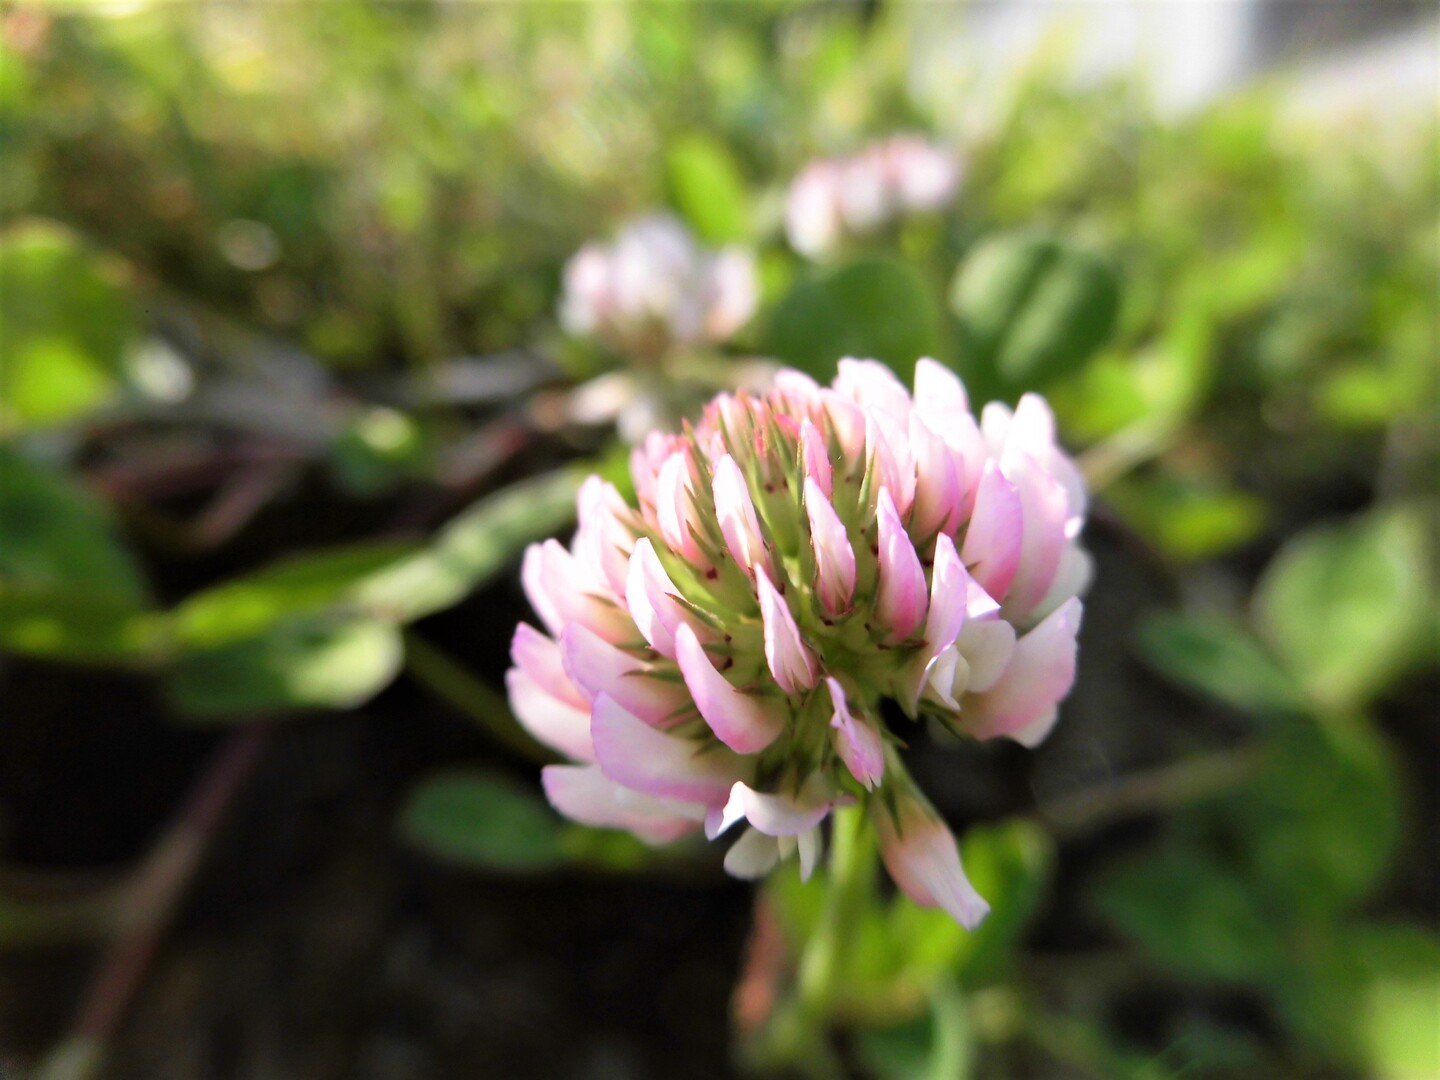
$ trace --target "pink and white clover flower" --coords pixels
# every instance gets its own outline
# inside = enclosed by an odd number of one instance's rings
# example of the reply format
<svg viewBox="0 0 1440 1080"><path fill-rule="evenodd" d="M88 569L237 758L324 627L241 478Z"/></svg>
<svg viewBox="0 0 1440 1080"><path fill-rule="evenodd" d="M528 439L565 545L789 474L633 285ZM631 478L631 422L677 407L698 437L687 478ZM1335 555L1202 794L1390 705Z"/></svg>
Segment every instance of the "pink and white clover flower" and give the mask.
<svg viewBox="0 0 1440 1080"><path fill-rule="evenodd" d="M954 838L909 777L879 706L887 697L912 719L928 718L976 739L1007 737L1031 747L1046 737L1074 680L1077 635L1091 564L1079 545L1086 495L1077 470L1056 442L1053 416L1042 398L1027 394L1014 409L991 403L976 421L960 380L932 359L917 362L914 396L878 361L845 359L829 388L795 371L781 371L766 394L722 394L680 435L653 435L631 453L638 507L628 506L612 486L592 477L579 495L580 527L569 549L552 540L527 551L521 579L545 631L523 624L516 629L507 684L516 715L530 733L573 763L546 767L543 782L553 806L577 822L626 829L655 844L702 828L711 840L744 824L724 863L732 875L755 878L794 852L807 876L821 854L822 824L833 808L856 803L875 829L893 879L918 903L941 907L969 927L988 910L965 877Z"/></svg>
<svg viewBox="0 0 1440 1080"><path fill-rule="evenodd" d="M611 243L589 243L566 263L559 321L569 333L594 339L620 355L654 361L673 348L718 344L732 337L753 315L758 302L758 283L752 254L736 246L714 251L703 249L685 225L673 215L659 214L636 219L622 228Z"/></svg>
<svg viewBox="0 0 1440 1080"><path fill-rule="evenodd" d="M870 145L847 157L817 160L806 166L791 183L785 206L785 230L792 248L809 258L818 258L837 248L845 235L864 235L902 216L939 210L953 200L963 177L963 163L955 153L914 134L899 134Z"/></svg>

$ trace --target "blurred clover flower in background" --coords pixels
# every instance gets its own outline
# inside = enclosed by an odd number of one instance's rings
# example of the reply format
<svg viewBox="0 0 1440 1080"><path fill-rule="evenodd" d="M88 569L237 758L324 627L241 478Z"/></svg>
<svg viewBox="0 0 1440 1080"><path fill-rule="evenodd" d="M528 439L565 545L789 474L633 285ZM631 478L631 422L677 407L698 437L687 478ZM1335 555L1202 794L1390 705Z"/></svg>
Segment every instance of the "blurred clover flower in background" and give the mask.
<svg viewBox="0 0 1440 1080"><path fill-rule="evenodd" d="M1035 744L1046 736L1073 681L1081 603L1091 564L1078 544L1087 501L1078 472L1056 443L1053 418L1042 398L1028 393L1015 409L992 402L976 421L960 380L932 359L917 363L914 396L878 361L845 359L829 389L794 370L781 371L767 394L721 394L681 434L651 433L630 459L639 508L629 507L613 486L593 476L579 494L579 528L570 550L552 539L528 549L522 583L549 636L524 623L516 629L507 684L515 713L533 735L578 763L546 767L544 787L557 809L582 823L626 829L659 844L702 826L712 840L741 821L749 824L724 861L736 877L758 877L795 851L807 877L820 856L820 824L836 807L856 805L875 827L890 875L918 904L942 907L966 927L979 923L989 907L966 880L953 837L907 774L880 706L888 697L910 718L932 718L956 733Z"/></svg>
<svg viewBox="0 0 1440 1080"><path fill-rule="evenodd" d="M637 219L624 226L610 244L589 243L565 265L560 313L561 324L569 333L594 339L616 354L653 363L673 349L722 343L747 323L757 308L759 295L753 258L749 252L734 246L715 251L703 249L688 228L673 215L659 214Z"/></svg>
<svg viewBox="0 0 1440 1080"><path fill-rule="evenodd" d="M846 232L857 235L876 230L906 214L926 212L942 208L955 197L963 176L963 165L957 154L917 135L900 134L875 143L846 158L818 160L806 166L793 181L786 197L785 232L793 249L814 259L836 249Z"/></svg>

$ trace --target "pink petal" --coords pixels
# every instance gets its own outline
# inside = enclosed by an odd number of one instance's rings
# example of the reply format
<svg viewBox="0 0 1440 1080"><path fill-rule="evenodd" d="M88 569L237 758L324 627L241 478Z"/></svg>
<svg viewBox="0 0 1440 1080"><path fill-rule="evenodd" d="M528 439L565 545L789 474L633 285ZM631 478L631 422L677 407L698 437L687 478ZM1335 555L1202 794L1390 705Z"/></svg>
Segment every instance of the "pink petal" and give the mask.
<svg viewBox="0 0 1440 1080"><path fill-rule="evenodd" d="M521 577L522 586L530 603L546 628L553 635L558 635L564 627L546 582L544 544L532 543L526 549L522 560Z"/></svg>
<svg viewBox="0 0 1440 1080"><path fill-rule="evenodd" d="M891 642L907 639L918 627L925 614L926 604L926 585L922 567L909 538L900 520L889 491L881 488L878 499L879 583L876 613L882 625L889 629Z"/></svg>
<svg viewBox="0 0 1440 1080"><path fill-rule="evenodd" d="M1046 717L1069 692L1074 680L1076 661L1076 638L1083 610L1080 600L1072 598L1016 642L1013 655L1001 678L990 691L967 697L963 704L966 728L981 739L1003 736L1017 737Z"/></svg>
<svg viewBox="0 0 1440 1080"><path fill-rule="evenodd" d="M1066 542L1067 496L1059 483L1039 466L1035 459L1022 451L1007 451L1002 467L1008 479L1014 484L1020 498L1023 525L1020 553L1015 576L1004 598L1005 612L1012 621L1022 622L1049 590L1055 579Z"/></svg>
<svg viewBox="0 0 1440 1080"><path fill-rule="evenodd" d="M944 823L929 813L913 799L902 798L899 809L901 820L898 830L889 813L881 809L875 816L877 830L880 836L882 857L891 876L902 890L919 906L942 908L966 929L974 929L989 913L989 905L975 890L964 873L955 839Z"/></svg>
<svg viewBox="0 0 1440 1080"><path fill-rule="evenodd" d="M847 462L861 460L865 449L865 413L853 403L833 391L821 390L817 396L836 436L842 455Z"/></svg>
<svg viewBox="0 0 1440 1080"><path fill-rule="evenodd" d="M917 360L914 375L914 407L921 416L930 421L935 430L942 431L959 416L971 412L968 396L960 379L946 366L928 357Z"/></svg>
<svg viewBox="0 0 1440 1080"><path fill-rule="evenodd" d="M1062 553L1058 570L1049 591L1029 614L1029 619L1042 619L1053 611L1066 600L1082 593L1088 588L1094 573L1094 564L1090 554L1074 544L1067 544Z"/></svg>
<svg viewBox="0 0 1440 1080"><path fill-rule="evenodd" d="M671 433L653 431L630 453L630 470L637 496L642 505L655 506L658 472L665 461L675 449L678 443L678 437Z"/></svg>
<svg viewBox="0 0 1440 1080"><path fill-rule="evenodd" d="M538 741L569 758L584 761L593 761L595 756L590 729L590 710L588 706L579 706L555 696L541 684L520 668L511 668L506 675L506 685L510 706L521 726Z"/></svg>
<svg viewBox="0 0 1440 1080"><path fill-rule="evenodd" d="M836 750L854 778L866 788L871 789L883 779L885 761L883 741L879 732L862 718L856 719L849 710L844 689L838 681L832 677L826 680L833 707L831 726L836 732Z"/></svg>
<svg viewBox="0 0 1440 1080"><path fill-rule="evenodd" d="M573 682L593 698L605 693L623 708L653 726L666 726L675 722L675 714L689 704L689 697L684 688L676 683L650 675L646 666L626 652L608 643L578 624L573 624L565 629L560 640L560 649L565 671Z"/></svg>
<svg viewBox="0 0 1440 1080"><path fill-rule="evenodd" d="M866 456L868 467L875 470L879 486L889 490L899 515L908 513L914 501L916 490L915 461L910 449L907 430L888 414L881 412L871 412L866 416Z"/></svg>
<svg viewBox="0 0 1440 1080"><path fill-rule="evenodd" d="M656 482L656 512L660 533L669 548L693 564L699 566L706 563L692 530L696 521L696 510L690 486L690 469L686 453L678 450L670 455L661 467Z"/></svg>
<svg viewBox="0 0 1440 1080"><path fill-rule="evenodd" d="M763 569L756 572L756 584L763 625L764 649L768 665L778 685L788 694L801 692L814 686L818 678L818 669L813 655L803 641L798 627L788 606Z"/></svg>
<svg viewBox="0 0 1440 1080"><path fill-rule="evenodd" d="M593 704L591 728L596 758L605 776L617 783L647 795L712 806L723 805L735 781L745 777L744 765L731 752L660 732L626 710L607 695L601 693Z"/></svg>
<svg viewBox="0 0 1440 1080"><path fill-rule="evenodd" d="M624 594L630 614L643 637L658 653L669 659L674 659L674 634L679 625L691 623L691 617L682 603L676 598L679 594L648 538L642 537L636 543L631 555Z"/></svg>
<svg viewBox="0 0 1440 1080"><path fill-rule="evenodd" d="M760 567L769 567L769 560L758 518L742 471L730 455L725 453L715 464L712 487L716 513L722 534L733 558L747 573L752 574Z"/></svg>
<svg viewBox="0 0 1440 1080"><path fill-rule="evenodd" d="M596 766L550 765L542 769L542 783L551 805L565 816L580 823L596 827L627 829L648 843L667 843L694 829L703 809L693 804L654 798L622 786L609 779Z"/></svg>
<svg viewBox="0 0 1440 1080"><path fill-rule="evenodd" d="M814 481L827 500L832 496L832 468L829 456L828 446L824 437L811 421L807 418L801 422L799 444L803 473L806 478Z"/></svg>
<svg viewBox="0 0 1440 1080"><path fill-rule="evenodd" d="M688 689L701 715L718 738L736 752L746 754L758 752L773 742L784 728L786 709L734 688L714 666L690 627L682 624L675 633L676 657Z"/></svg>
<svg viewBox="0 0 1440 1080"><path fill-rule="evenodd" d="M846 528L816 481L807 475L804 482L804 501L810 527L812 549L816 560L817 588L824 611L833 616L849 609L856 584L856 559Z"/></svg>
<svg viewBox="0 0 1440 1080"><path fill-rule="evenodd" d="M633 536L622 520L628 509L617 489L594 474L583 483L577 496L578 526L574 542L575 554L602 579L616 596L623 594L630 550L633 544Z"/></svg>
<svg viewBox="0 0 1440 1080"><path fill-rule="evenodd" d="M932 570L930 598L924 630L925 649L916 659L910 671L908 710L913 714L921 694L930 678L930 668L936 658L954 642L965 622L967 600L972 582L949 536L942 533L937 538Z"/></svg>
<svg viewBox="0 0 1440 1080"><path fill-rule="evenodd" d="M988 453L995 458L1001 457L1006 449L1013 413L1009 406L1002 402L994 401L986 404L981 411L980 427L985 441Z"/></svg>
<svg viewBox="0 0 1440 1080"><path fill-rule="evenodd" d="M954 641L964 623L971 584L971 579L949 536L941 534L937 538L932 570L930 601L925 624L925 639L929 647L929 655L933 656Z"/></svg>
<svg viewBox="0 0 1440 1080"><path fill-rule="evenodd" d="M952 533L961 521L960 511L963 498L963 463L955 452L917 414L910 419L910 441L915 460L916 490L912 527L916 535L923 538L940 531Z"/></svg>
<svg viewBox="0 0 1440 1080"><path fill-rule="evenodd" d="M986 462L960 556L974 578L994 597L1002 598L1011 586L1019 563L1022 538L1022 509L1019 495L1014 486L1002 473L997 463L992 460Z"/></svg>
<svg viewBox="0 0 1440 1080"><path fill-rule="evenodd" d="M912 405L910 395L889 366L872 359L843 358L837 363L837 376L832 385L836 391L867 410L877 410L889 413L902 424L907 424Z"/></svg>
<svg viewBox="0 0 1440 1080"><path fill-rule="evenodd" d="M600 579L598 570L587 567L556 541L552 539L528 549L522 564L522 584L537 613L553 636L558 637L563 629L571 623L579 623L608 641L620 641L634 637L634 624L609 594L609 586Z"/></svg>
<svg viewBox="0 0 1440 1080"><path fill-rule="evenodd" d="M557 642L523 622L517 625L510 651L512 662L534 682L545 689L550 695L588 712L590 697L572 684L564 670L560 647Z"/></svg>

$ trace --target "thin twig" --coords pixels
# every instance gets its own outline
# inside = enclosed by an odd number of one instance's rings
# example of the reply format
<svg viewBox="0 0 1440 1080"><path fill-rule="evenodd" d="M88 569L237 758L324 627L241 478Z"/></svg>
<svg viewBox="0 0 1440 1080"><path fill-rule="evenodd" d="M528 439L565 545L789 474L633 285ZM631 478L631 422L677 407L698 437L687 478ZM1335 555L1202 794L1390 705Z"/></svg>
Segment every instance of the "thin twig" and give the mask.
<svg viewBox="0 0 1440 1080"><path fill-rule="evenodd" d="M222 818L259 760L271 733L268 724L252 724L234 733L217 752L189 795L172 825L137 870L123 903L122 932L106 950L70 1032L39 1071L38 1080L89 1080L98 1073L104 1055L148 969L165 930L188 887Z"/></svg>
<svg viewBox="0 0 1440 1080"><path fill-rule="evenodd" d="M1051 832L1062 838L1081 834L1117 820L1172 808L1230 790L1251 780L1263 765L1265 758L1264 747L1246 746L1138 773L1040 805L1038 816Z"/></svg>

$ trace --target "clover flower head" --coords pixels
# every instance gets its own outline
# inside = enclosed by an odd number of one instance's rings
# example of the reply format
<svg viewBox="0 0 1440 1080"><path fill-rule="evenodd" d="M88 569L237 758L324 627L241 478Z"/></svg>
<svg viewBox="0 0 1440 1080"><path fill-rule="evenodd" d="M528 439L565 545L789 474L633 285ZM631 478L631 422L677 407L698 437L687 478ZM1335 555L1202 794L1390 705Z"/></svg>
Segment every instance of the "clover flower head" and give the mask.
<svg viewBox="0 0 1440 1080"><path fill-rule="evenodd" d="M835 806L859 803L875 829L891 876L918 903L941 907L970 927L988 910L965 877L953 837L908 776L880 707L889 698L911 719L928 718L979 740L1005 736L1033 746L1047 735L1072 682L1088 559L1078 544L1086 498L1078 473L1056 443L1053 416L1041 397L1026 394L1015 409L993 402L975 419L960 380L934 360L918 361L913 396L882 363L846 359L829 388L787 369L764 395L722 394L679 434L653 433L633 452L631 466L639 506L629 506L614 487L594 476L580 489L578 530L569 549L552 539L526 551L522 582L545 630L518 626L507 683L515 713L530 732L574 762L544 768L543 783L553 805L578 822L627 829L656 844L701 827L711 839L745 822L724 863L736 877L757 877L794 852L807 876L821 853L821 823Z"/></svg>
<svg viewBox="0 0 1440 1080"><path fill-rule="evenodd" d="M640 218L624 226L610 244L588 243L566 264L559 318L567 332L593 338L620 355L654 360L672 348L721 343L751 319L759 299L753 257L745 250L731 246L716 252L702 249L690 232L675 216L662 214Z"/></svg>
<svg viewBox="0 0 1440 1080"><path fill-rule="evenodd" d="M792 183L788 193L785 212L786 235L794 249L811 258L818 257L835 248L846 233L865 234L903 215L939 209L952 200L964 175L961 161L955 154L918 136L902 134L874 143L849 157L818 160L805 167Z"/></svg>

